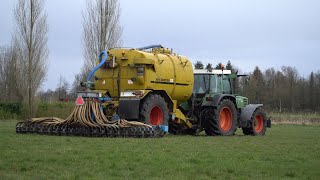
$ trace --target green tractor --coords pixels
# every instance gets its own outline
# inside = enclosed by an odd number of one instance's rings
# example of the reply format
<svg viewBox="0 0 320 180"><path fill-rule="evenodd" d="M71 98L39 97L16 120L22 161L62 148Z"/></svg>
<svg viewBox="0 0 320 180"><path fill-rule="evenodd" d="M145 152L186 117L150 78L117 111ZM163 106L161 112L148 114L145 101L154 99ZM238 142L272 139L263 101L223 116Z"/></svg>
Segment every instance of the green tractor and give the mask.
<svg viewBox="0 0 320 180"><path fill-rule="evenodd" d="M191 129L186 128L186 129L173 122L170 127L171 132L176 133L180 133L187 132L193 134L200 133L203 129L207 135L216 135L227 136L234 135L237 129L238 128L242 128L244 135L264 135L267 127L271 128L271 120L266 118L266 114L262 108L263 104L248 104L248 98L235 94L232 82L241 75L232 74L230 70L226 70L220 69L209 71L201 69L196 69L194 72L194 83L192 96L188 101L181 104L179 108L186 116L188 121L193 125Z"/></svg>

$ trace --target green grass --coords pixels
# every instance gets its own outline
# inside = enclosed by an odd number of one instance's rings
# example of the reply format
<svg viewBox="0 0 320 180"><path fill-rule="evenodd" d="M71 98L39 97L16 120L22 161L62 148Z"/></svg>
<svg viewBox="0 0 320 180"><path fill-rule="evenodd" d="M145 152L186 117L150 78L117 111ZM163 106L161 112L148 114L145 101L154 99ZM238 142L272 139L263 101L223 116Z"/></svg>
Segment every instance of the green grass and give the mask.
<svg viewBox="0 0 320 180"><path fill-rule="evenodd" d="M51 103L45 102L41 102L38 106L36 117L59 117L64 119L68 117L71 113L75 106L75 103L73 102L49 102Z"/></svg>
<svg viewBox="0 0 320 180"><path fill-rule="evenodd" d="M35 117L59 117L64 119L68 117L71 113L75 107L75 103L73 102L41 102L38 104L37 111ZM19 103L1 103L0 101L0 120L15 119L25 119L28 115L26 107L25 107L21 104L20 106Z"/></svg>
<svg viewBox="0 0 320 180"><path fill-rule="evenodd" d="M168 135L163 138L156 139L110 138L64 137L40 135L23 135L15 133L15 121L0 121L0 179L320 179L320 141L319 126L277 125L268 130L266 136L256 137L242 136L240 132L236 136L228 137L184 136L178 136Z"/></svg>

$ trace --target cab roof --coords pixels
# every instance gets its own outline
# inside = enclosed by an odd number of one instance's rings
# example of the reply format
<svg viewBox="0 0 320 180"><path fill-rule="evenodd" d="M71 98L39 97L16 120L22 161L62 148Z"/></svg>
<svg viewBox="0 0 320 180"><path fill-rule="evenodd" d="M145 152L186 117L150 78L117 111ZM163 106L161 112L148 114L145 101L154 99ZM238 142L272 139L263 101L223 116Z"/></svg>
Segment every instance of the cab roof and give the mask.
<svg viewBox="0 0 320 180"><path fill-rule="evenodd" d="M231 74L231 70L225 70L217 69L213 69L211 72L205 69L194 69L194 74Z"/></svg>

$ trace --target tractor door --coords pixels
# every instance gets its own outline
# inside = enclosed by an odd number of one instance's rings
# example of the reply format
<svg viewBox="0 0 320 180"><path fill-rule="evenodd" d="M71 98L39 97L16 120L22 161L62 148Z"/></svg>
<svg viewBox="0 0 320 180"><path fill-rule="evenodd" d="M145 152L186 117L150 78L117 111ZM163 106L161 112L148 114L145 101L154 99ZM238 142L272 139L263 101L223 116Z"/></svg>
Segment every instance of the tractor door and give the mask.
<svg viewBox="0 0 320 180"><path fill-rule="evenodd" d="M196 74L194 77L194 84L193 93L198 94L205 94L209 89L209 75L207 74Z"/></svg>

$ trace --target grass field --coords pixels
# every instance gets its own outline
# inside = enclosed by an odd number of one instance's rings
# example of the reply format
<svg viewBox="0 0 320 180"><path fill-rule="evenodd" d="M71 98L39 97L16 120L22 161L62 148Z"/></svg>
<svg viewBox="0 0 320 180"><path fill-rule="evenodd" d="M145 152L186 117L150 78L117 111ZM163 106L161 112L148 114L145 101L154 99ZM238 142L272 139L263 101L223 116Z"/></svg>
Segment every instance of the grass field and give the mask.
<svg viewBox="0 0 320 180"><path fill-rule="evenodd" d="M320 126L284 125L277 125L268 130L266 136L256 137L242 136L239 129L238 135L230 137L182 136L167 135L163 138L156 139L110 138L64 137L40 135L23 135L15 133L15 121L0 121L0 179L320 179Z"/></svg>

